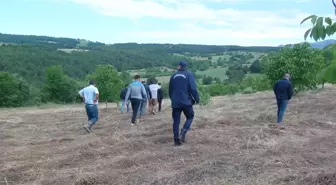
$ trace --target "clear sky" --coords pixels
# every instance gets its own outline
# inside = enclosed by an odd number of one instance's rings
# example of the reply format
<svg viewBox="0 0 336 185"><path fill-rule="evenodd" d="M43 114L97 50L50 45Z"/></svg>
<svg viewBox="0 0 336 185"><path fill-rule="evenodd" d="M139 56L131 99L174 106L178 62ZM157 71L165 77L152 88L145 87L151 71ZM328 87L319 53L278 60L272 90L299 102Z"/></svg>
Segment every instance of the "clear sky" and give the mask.
<svg viewBox="0 0 336 185"><path fill-rule="evenodd" d="M80 38L107 43L135 42L142 43L171 43L202 44L258 46L263 45L275 46L283 44L302 42L304 33L311 24L299 25L302 19L312 14L323 16L334 16L334 9L330 0L2 0L0 7L0 33L42 35L60 37Z"/></svg>

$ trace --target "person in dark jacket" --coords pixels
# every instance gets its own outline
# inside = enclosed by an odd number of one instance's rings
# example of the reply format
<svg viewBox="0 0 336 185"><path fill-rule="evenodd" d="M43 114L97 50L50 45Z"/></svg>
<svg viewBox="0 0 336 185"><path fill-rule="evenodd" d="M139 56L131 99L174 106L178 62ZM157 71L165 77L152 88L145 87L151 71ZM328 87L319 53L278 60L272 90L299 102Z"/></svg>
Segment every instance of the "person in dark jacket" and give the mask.
<svg viewBox="0 0 336 185"><path fill-rule="evenodd" d="M129 100L125 100L125 98L128 88L128 84L125 84L125 87L121 90L120 95L120 99L122 104L120 108L120 110L123 114L125 107L126 104L126 111L129 112Z"/></svg>
<svg viewBox="0 0 336 185"><path fill-rule="evenodd" d="M282 122L283 120L284 114L286 110L289 100L291 100L293 93L293 89L292 85L290 81L290 76L289 74L285 74L282 80L277 81L273 88L274 93L276 98L277 104L277 110L278 108L277 115L277 127L280 129L284 129Z"/></svg>
<svg viewBox="0 0 336 185"><path fill-rule="evenodd" d="M157 90L157 94L158 106L158 111L161 112L162 105L162 101L164 97L164 94L162 88L160 88ZM159 86L161 86L161 83L158 83Z"/></svg>
<svg viewBox="0 0 336 185"><path fill-rule="evenodd" d="M194 117L193 105L200 102L199 97L196 81L194 75L190 72L186 70L187 64L185 61L180 61L178 68L178 71L173 74L170 79L169 86L169 96L171 100L172 113L173 121L173 126L174 142L176 146L181 145L181 142L185 142L185 136L191 125ZM185 123L181 131L181 135L179 135L179 128L181 116L181 112L183 112L186 118Z"/></svg>

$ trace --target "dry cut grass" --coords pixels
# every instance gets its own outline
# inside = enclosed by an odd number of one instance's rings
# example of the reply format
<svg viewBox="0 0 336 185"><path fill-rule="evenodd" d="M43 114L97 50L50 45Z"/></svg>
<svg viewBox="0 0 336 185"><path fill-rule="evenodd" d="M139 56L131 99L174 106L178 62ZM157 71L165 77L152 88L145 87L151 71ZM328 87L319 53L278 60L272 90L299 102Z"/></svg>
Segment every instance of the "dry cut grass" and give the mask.
<svg viewBox="0 0 336 185"><path fill-rule="evenodd" d="M163 112L153 116L147 116L135 127L130 127L130 114L120 114L116 108L100 109L100 123L96 125L94 134L86 134L80 124L85 121L85 111L79 107L39 109L5 109L0 111L0 184L9 185L41 185L80 185L107 184L116 185L129 184L176 185L180 184L195 185L215 184L222 185L267 185L271 184L284 185L298 184L311 185L329 185L336 184L336 107L336 89L329 88L322 91L295 97L289 105L285 122L288 128L281 132L268 126L275 121L275 104L272 93L259 93L251 95L240 95L214 98L212 104L204 108L195 107L196 118L188 136L188 143L180 147L174 147L172 141L172 127L171 110L167 106Z"/></svg>

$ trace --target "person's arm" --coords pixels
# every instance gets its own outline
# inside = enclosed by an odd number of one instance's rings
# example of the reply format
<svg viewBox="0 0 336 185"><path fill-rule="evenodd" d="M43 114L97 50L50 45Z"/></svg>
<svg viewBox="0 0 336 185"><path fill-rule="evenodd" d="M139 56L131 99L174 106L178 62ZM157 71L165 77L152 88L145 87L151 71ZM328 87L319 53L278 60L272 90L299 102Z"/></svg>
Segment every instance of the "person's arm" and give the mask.
<svg viewBox="0 0 336 185"><path fill-rule="evenodd" d="M171 76L169 83L169 90L168 88L169 95L170 100L172 96L172 82L173 76Z"/></svg>
<svg viewBox="0 0 336 185"><path fill-rule="evenodd" d="M85 102L84 93L83 94L84 90L85 89L81 89L78 93L83 100L83 102Z"/></svg>
<svg viewBox="0 0 336 185"><path fill-rule="evenodd" d="M273 87L273 91L276 96L276 93L278 82L276 82Z"/></svg>
<svg viewBox="0 0 336 185"><path fill-rule="evenodd" d="M148 87L149 94L148 92L149 96L149 99L152 99L152 94L150 89L148 85L147 87Z"/></svg>
<svg viewBox="0 0 336 185"><path fill-rule="evenodd" d="M124 87L120 92L120 100L124 99L123 98L123 95L125 90Z"/></svg>
<svg viewBox="0 0 336 185"><path fill-rule="evenodd" d="M165 98L164 97L164 92L160 87L161 93L161 99Z"/></svg>
<svg viewBox="0 0 336 185"><path fill-rule="evenodd" d="M130 84L127 89L127 91L125 97L125 101L126 103L129 98L131 91L131 89Z"/></svg>
<svg viewBox="0 0 336 185"><path fill-rule="evenodd" d="M146 100L147 99L147 95L146 90L143 84L141 87L141 92L143 100Z"/></svg>
<svg viewBox="0 0 336 185"><path fill-rule="evenodd" d="M193 74L191 73L189 73L188 76L189 77L188 80L189 89L190 93L193 97L197 104L198 102L199 104L199 100L200 101L198 92L197 87L196 81Z"/></svg>
<svg viewBox="0 0 336 185"><path fill-rule="evenodd" d="M92 102L96 103L99 99L99 92L97 88L95 88L95 100Z"/></svg>
<svg viewBox="0 0 336 185"><path fill-rule="evenodd" d="M291 99L294 92L293 88L292 83L289 83L289 86L287 90L288 92L288 99L290 100Z"/></svg>
<svg viewBox="0 0 336 185"><path fill-rule="evenodd" d="M161 88L157 90L159 91L157 93L158 95L158 99L162 100L163 98L163 92Z"/></svg>

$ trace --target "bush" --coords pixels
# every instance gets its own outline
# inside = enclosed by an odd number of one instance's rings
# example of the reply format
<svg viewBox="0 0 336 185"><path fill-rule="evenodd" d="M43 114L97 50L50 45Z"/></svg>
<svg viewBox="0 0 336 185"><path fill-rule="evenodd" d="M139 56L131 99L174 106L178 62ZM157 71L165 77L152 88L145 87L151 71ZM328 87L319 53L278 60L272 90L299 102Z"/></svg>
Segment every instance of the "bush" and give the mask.
<svg viewBox="0 0 336 185"><path fill-rule="evenodd" d="M211 99L211 97L208 91L207 92L207 88L201 85L200 86L199 84L198 89L200 100L199 104L201 105L205 105L209 104L209 103Z"/></svg>
<svg viewBox="0 0 336 185"><path fill-rule="evenodd" d="M30 89L26 81L23 79L15 75L5 72L0 72L0 88L1 86L0 95L0 107L16 107L24 105L25 103L29 101L30 93Z"/></svg>
<svg viewBox="0 0 336 185"><path fill-rule="evenodd" d="M322 55L321 50L312 48L307 43L303 44L297 44L292 48L287 46L276 53L272 53L262 58L261 63L262 72L270 79L273 85L278 79L282 78L285 73L289 73L291 74L293 86L297 87L299 91L306 89L311 89L315 88L318 82L316 79L316 75L325 67L324 59Z"/></svg>
<svg viewBox="0 0 336 185"><path fill-rule="evenodd" d="M253 92L260 91L266 91L272 89L271 82L265 75L259 75L257 76L251 76L246 78L241 82L241 86L245 88L250 87L252 87L251 88Z"/></svg>
<svg viewBox="0 0 336 185"><path fill-rule="evenodd" d="M41 93L42 91L41 97L43 102L65 103L70 103L75 102L78 96L79 85L78 84L75 80L69 77L63 73L63 68L60 66L51 66L46 69L46 81L43 87Z"/></svg>

